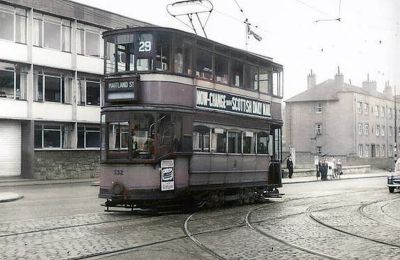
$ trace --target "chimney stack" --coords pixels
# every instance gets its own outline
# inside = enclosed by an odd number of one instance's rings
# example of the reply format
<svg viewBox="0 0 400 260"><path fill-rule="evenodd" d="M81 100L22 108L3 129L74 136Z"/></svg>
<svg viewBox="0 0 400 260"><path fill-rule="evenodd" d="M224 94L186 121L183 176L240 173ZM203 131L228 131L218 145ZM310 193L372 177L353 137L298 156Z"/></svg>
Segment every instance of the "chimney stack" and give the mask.
<svg viewBox="0 0 400 260"><path fill-rule="evenodd" d="M315 73L314 75L312 69L311 71L307 78L307 89L310 89L316 86L316 78Z"/></svg>
<svg viewBox="0 0 400 260"><path fill-rule="evenodd" d="M388 80L385 84L385 87L383 92L386 97L391 98L392 98L393 94L393 89L390 85Z"/></svg>
<svg viewBox="0 0 400 260"><path fill-rule="evenodd" d="M362 85L367 91L372 92L377 90L377 85L376 81L371 81L369 77L369 74L367 74L367 80L365 81L363 81Z"/></svg>
<svg viewBox="0 0 400 260"><path fill-rule="evenodd" d="M340 68L338 65L338 71L336 75L335 74L335 78L336 86L340 88L343 88L344 84L344 77L342 73L341 75Z"/></svg>

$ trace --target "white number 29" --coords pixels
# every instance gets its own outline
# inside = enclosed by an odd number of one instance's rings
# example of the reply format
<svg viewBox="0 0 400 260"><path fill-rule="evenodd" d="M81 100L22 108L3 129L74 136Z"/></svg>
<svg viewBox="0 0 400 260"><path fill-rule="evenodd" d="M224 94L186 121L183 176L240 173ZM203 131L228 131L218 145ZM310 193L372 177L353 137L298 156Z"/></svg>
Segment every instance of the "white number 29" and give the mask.
<svg viewBox="0 0 400 260"><path fill-rule="evenodd" d="M151 51L151 41L140 41L139 44L139 52L146 52Z"/></svg>

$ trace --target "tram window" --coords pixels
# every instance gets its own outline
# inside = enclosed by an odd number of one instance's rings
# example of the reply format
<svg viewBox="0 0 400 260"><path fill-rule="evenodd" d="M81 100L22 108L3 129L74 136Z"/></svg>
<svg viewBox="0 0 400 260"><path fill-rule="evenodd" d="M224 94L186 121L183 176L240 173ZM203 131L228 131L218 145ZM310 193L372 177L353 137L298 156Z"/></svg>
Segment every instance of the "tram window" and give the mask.
<svg viewBox="0 0 400 260"><path fill-rule="evenodd" d="M107 42L106 49L106 58L105 56L106 64L106 73L114 73L115 71L115 51L116 45L113 43Z"/></svg>
<svg viewBox="0 0 400 260"><path fill-rule="evenodd" d="M133 71L134 69L134 44L132 43L128 43L124 44L120 44L116 45L116 51L117 51L116 55L116 59L118 63L117 70L117 71L121 72L122 71Z"/></svg>
<svg viewBox="0 0 400 260"><path fill-rule="evenodd" d="M226 132L224 129L218 128L214 128L211 139L211 151L213 152L222 153L226 153Z"/></svg>
<svg viewBox="0 0 400 260"><path fill-rule="evenodd" d="M231 84L235 86L236 87L242 87L243 85L243 63L239 61L234 60L232 61L231 70Z"/></svg>
<svg viewBox="0 0 400 260"><path fill-rule="evenodd" d="M272 144L272 141L271 144L270 144L269 139L270 141L268 133L264 132L259 132L257 135L257 154L266 154L270 153L267 151L271 151L273 149L269 149L269 145L273 145Z"/></svg>
<svg viewBox="0 0 400 260"><path fill-rule="evenodd" d="M228 59L225 57L221 55L215 55L215 64L216 82L227 84L228 84Z"/></svg>
<svg viewBox="0 0 400 260"><path fill-rule="evenodd" d="M194 126L193 131L193 150L196 151L209 152L210 150L210 130L208 127L199 125L200 126Z"/></svg>
<svg viewBox="0 0 400 260"><path fill-rule="evenodd" d="M197 49L196 69L196 77L212 80L213 76L212 61L212 53L201 49Z"/></svg>
<svg viewBox="0 0 400 260"><path fill-rule="evenodd" d="M193 49L192 44L184 42L183 57L184 61L183 66L184 66L183 73L187 74L188 75L192 75L193 69L192 70Z"/></svg>
<svg viewBox="0 0 400 260"><path fill-rule="evenodd" d="M241 153L241 144L242 138L241 133L237 132L228 132L228 153Z"/></svg>
<svg viewBox="0 0 400 260"><path fill-rule="evenodd" d="M268 93L269 85L269 73L268 69L264 67L260 67L259 72L259 91L263 93Z"/></svg>
<svg viewBox="0 0 400 260"><path fill-rule="evenodd" d="M258 68L255 66L251 66L253 65L246 64L245 67L245 84L244 84L246 89L258 90Z"/></svg>
<svg viewBox="0 0 400 260"><path fill-rule="evenodd" d="M157 42L156 48L155 69L155 70L160 71L167 71L169 70L170 50L170 45L169 38L168 36L160 35Z"/></svg>
<svg viewBox="0 0 400 260"><path fill-rule="evenodd" d="M148 114L136 113L131 123L130 127L130 131L132 142L132 158L148 159L153 158L154 154L154 149L155 127L155 122L153 114Z"/></svg>
<svg viewBox="0 0 400 260"><path fill-rule="evenodd" d="M251 132L244 132L243 135L243 153L248 154L256 153L255 152L255 147L254 138L254 134Z"/></svg>
<svg viewBox="0 0 400 260"><path fill-rule="evenodd" d="M281 94L281 73L279 72L273 72L272 87L272 94L276 96L282 95Z"/></svg>
<svg viewBox="0 0 400 260"><path fill-rule="evenodd" d="M179 46L179 47L175 49L174 54L174 72L179 74L183 73L183 50L181 46Z"/></svg>
<svg viewBox="0 0 400 260"><path fill-rule="evenodd" d="M128 122L117 122L115 123L111 123L110 122L108 131L109 135L109 150L114 150L112 151L119 150L127 150L128 148Z"/></svg>

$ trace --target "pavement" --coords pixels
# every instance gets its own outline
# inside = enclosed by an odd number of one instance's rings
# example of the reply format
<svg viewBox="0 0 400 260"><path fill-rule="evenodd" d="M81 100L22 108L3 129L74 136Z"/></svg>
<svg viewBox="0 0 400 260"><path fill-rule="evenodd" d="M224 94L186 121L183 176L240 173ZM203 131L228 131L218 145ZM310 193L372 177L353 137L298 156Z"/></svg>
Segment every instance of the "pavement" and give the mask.
<svg viewBox="0 0 400 260"><path fill-rule="evenodd" d="M25 179L17 177L2 177L0 180L0 188L3 187L27 186L36 185L55 185L59 184L80 183L88 183L88 185L97 186L99 185L99 181L95 178L87 179L76 179L54 180L45 180ZM346 174L342 175L337 179L329 179L326 181L336 181L348 179L374 178L381 177L385 177L390 173L386 171L374 171L370 173L356 174ZM322 180L320 178L317 180L316 176L312 176L300 177L293 176L292 178L282 178L282 184L306 183L307 182L319 182ZM13 201L24 198L17 193L11 192L0 192L0 203Z"/></svg>

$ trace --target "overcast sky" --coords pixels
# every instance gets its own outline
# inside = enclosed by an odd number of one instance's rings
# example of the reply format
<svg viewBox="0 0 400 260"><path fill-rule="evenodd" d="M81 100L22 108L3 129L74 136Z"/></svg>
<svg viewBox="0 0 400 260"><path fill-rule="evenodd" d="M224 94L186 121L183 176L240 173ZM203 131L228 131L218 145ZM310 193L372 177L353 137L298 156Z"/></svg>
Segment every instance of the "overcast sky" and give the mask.
<svg viewBox="0 0 400 260"><path fill-rule="evenodd" d="M382 90L386 81L400 89L400 18L400 0L394 0L246 0L236 0L243 10L245 15L252 24L258 25L258 29L253 29L264 39L260 42L253 39L249 39L248 50L268 56L284 66L285 74L285 100L305 90L307 75L312 68L317 77L317 83L334 77L339 65L346 81L360 87L369 72L370 79L378 81L378 90ZM169 15L166 10L166 5L175 2L170 0L73 0L78 2L93 6L157 25L190 31L190 29ZM211 0L214 5L214 10L207 24L206 31L210 39L232 46L245 49L245 34L244 17L234 0ZM341 22L324 20L339 18L339 2Z"/></svg>

